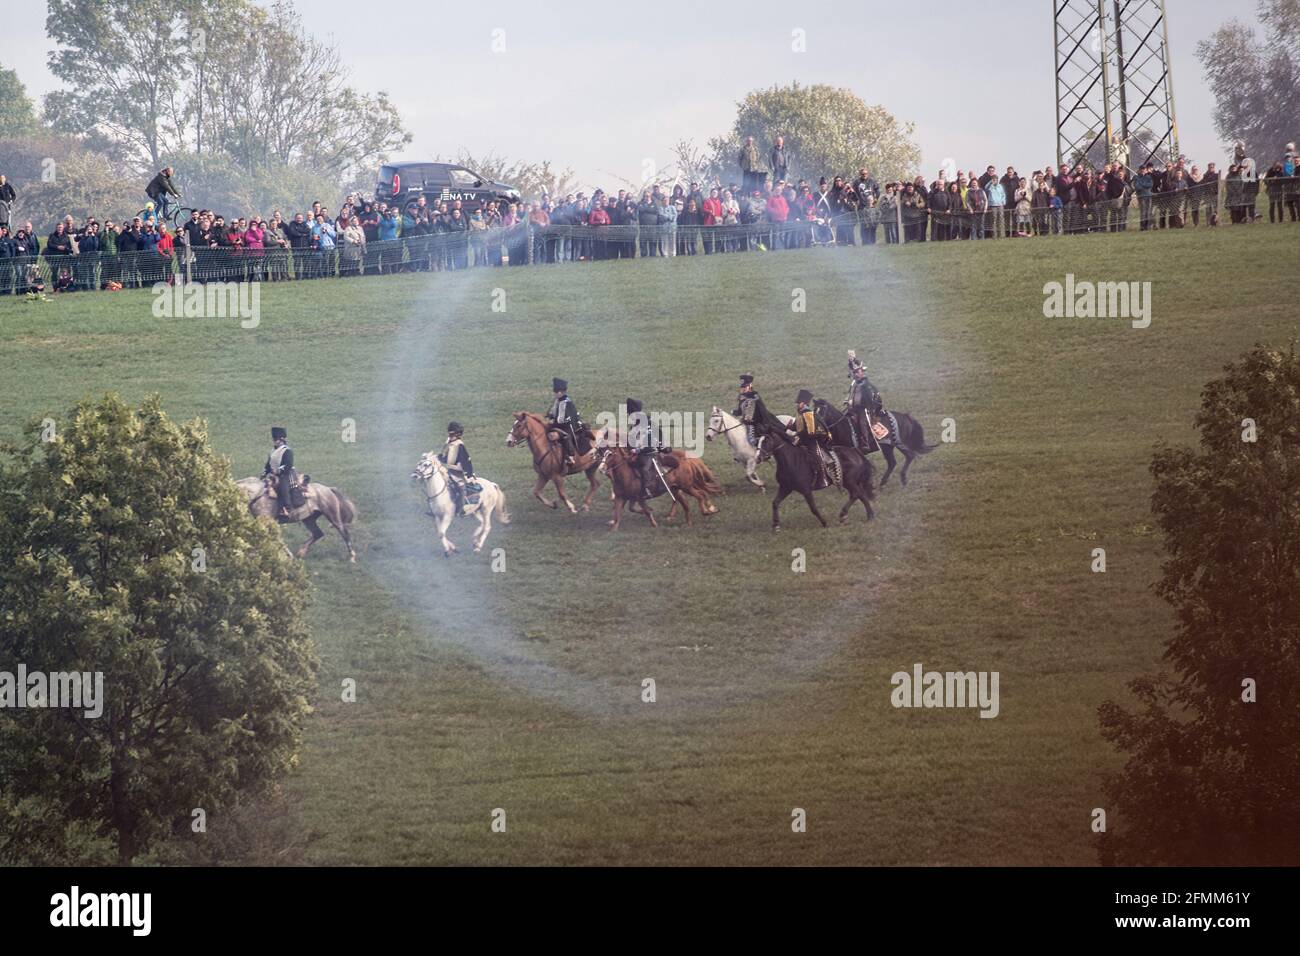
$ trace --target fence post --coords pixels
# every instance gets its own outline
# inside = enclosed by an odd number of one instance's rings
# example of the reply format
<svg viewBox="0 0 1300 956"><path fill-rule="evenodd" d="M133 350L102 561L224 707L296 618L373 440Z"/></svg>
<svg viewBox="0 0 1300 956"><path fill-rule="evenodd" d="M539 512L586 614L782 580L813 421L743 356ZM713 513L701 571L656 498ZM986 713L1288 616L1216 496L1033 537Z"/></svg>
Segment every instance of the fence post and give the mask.
<svg viewBox="0 0 1300 956"><path fill-rule="evenodd" d="M900 193L896 201L897 236L898 244L902 245L906 242L903 221L903 205Z"/></svg>

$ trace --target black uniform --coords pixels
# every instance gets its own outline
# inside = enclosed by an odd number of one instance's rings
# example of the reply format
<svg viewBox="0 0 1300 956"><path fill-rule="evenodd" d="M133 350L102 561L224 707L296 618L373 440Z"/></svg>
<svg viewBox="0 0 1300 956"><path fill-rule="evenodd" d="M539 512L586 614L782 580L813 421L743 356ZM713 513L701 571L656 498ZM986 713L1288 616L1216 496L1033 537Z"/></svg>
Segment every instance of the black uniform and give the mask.
<svg viewBox="0 0 1300 956"><path fill-rule="evenodd" d="M280 508L286 512L292 510L291 483L294 461L293 449L287 445L287 436L283 429L272 429L273 441L277 439L284 440L285 444L275 448L268 458L264 468L264 474L275 479L277 497Z"/></svg>
<svg viewBox="0 0 1300 956"><path fill-rule="evenodd" d="M781 421L767 409L762 399L755 390L739 392L737 408L733 412L747 427L751 444L756 443L756 439L767 433L784 431L785 427Z"/></svg>
<svg viewBox="0 0 1300 956"><path fill-rule="evenodd" d="M555 400L545 416L547 420L559 433L565 457L577 457L579 446L579 436L582 431L582 423L575 403L567 395L567 382L560 379L553 379L553 391L558 391L562 394Z"/></svg>
<svg viewBox="0 0 1300 956"><path fill-rule="evenodd" d="M637 452L636 467L642 481L642 498L654 497L659 493L663 483L655 466L655 457L662 447L660 431L648 414L643 412L642 402L630 398L625 401L629 418L638 413L645 418L629 425L628 444Z"/></svg>

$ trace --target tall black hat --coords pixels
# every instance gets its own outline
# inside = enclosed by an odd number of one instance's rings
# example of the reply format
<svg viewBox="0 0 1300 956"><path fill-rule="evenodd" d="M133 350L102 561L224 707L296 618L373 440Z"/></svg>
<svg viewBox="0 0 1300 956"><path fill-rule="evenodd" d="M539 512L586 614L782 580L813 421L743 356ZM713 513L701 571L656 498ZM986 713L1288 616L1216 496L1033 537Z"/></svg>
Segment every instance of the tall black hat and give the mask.
<svg viewBox="0 0 1300 956"><path fill-rule="evenodd" d="M754 381L754 376L751 374L742 374L740 377L740 383L741 387L749 385Z"/></svg>
<svg viewBox="0 0 1300 956"><path fill-rule="evenodd" d="M460 423L451 420L447 427L448 434L453 434L462 435L464 430Z"/></svg>
<svg viewBox="0 0 1300 956"><path fill-rule="evenodd" d="M282 440L287 440L287 433L285 428L278 426L274 426L271 430L271 436L273 440L279 439Z"/></svg>
<svg viewBox="0 0 1300 956"><path fill-rule="evenodd" d="M798 393L796 399L796 403L807 403L812 401L813 393L806 389L801 389Z"/></svg>
<svg viewBox="0 0 1300 956"><path fill-rule="evenodd" d="M627 398L625 403L627 411L630 414L642 412L643 406L641 402L632 398Z"/></svg>
<svg viewBox="0 0 1300 956"><path fill-rule="evenodd" d="M559 378L553 378L553 390L558 391L567 391L568 382Z"/></svg>

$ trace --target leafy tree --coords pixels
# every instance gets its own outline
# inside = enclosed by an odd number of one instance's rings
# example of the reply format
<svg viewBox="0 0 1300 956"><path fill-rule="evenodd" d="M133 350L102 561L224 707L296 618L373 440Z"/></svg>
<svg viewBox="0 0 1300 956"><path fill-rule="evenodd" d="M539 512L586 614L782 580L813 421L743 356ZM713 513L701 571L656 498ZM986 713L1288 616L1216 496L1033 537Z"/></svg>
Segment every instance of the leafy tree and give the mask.
<svg viewBox="0 0 1300 956"><path fill-rule="evenodd" d="M1196 422L1201 448L1163 448L1155 455L1153 509L1165 534L1168 557L1157 590L1177 611L1177 630L1165 643L1165 659L1173 670L1135 680L1130 686L1141 706L1135 714L1107 701L1099 710L1103 735L1130 756L1124 768L1106 783L1112 829L1102 837L1102 862L1147 865L1275 865L1300 863L1300 713L1295 692L1300 685L1300 359L1293 343L1288 351L1258 346L1206 386ZM1257 701L1248 702L1247 680L1256 685Z"/></svg>
<svg viewBox="0 0 1300 956"><path fill-rule="evenodd" d="M0 709L0 859L33 862L94 861L95 840L112 842L118 862L127 864L173 832L187 833L193 807L214 815L263 792L296 761L316 662L303 619L305 579L300 567L287 557L275 530L252 519L223 459L213 455L202 422L172 423L155 395L134 409L111 394L98 402L82 401L63 420L29 425L23 443L6 446L0 477L0 661L46 672L101 672L104 676L103 714L95 719L71 709Z"/></svg>
<svg viewBox="0 0 1300 956"><path fill-rule="evenodd" d="M912 141L913 124L899 122L881 106L869 106L849 90L825 85L800 86L797 82L787 87L774 87L749 93L738 105L738 112L732 131L709 141L715 167L724 179L739 178L737 159L745 137L753 134L766 163L766 153L777 135L784 136L791 177L815 180L822 176L853 175L865 164L876 178L898 179L919 166L920 151Z"/></svg>
<svg viewBox="0 0 1300 956"><path fill-rule="evenodd" d="M1238 140L1245 142L1247 154L1256 159L1257 168L1265 169L1281 156L1286 143L1300 139L1300 3L1295 0L1260 0L1257 14L1264 28L1264 40L1259 39L1255 30L1235 19L1227 22L1208 39L1199 43L1197 51L1216 101L1214 116L1217 131L1229 147Z"/></svg>
<svg viewBox="0 0 1300 956"><path fill-rule="evenodd" d="M0 67L0 138L30 134L35 132L39 127L34 105L15 71Z"/></svg>
<svg viewBox="0 0 1300 956"><path fill-rule="evenodd" d="M46 32L59 47L50 56L51 71L69 86L45 97L45 111L61 132L99 134L127 150L142 171L159 169L169 157L188 154L225 156L246 174L298 165L341 180L360 167L376 165L391 151L411 141L387 94L364 95L351 88L338 49L306 35L291 4L282 0L265 9L243 0L49 0Z"/></svg>

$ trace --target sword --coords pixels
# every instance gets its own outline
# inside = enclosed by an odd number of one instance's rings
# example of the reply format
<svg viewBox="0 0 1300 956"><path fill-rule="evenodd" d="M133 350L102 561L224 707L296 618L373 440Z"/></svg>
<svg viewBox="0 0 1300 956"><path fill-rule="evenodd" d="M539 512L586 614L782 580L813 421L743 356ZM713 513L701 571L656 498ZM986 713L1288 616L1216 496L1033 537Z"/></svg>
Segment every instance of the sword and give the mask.
<svg viewBox="0 0 1300 956"><path fill-rule="evenodd" d="M681 504L673 493L659 465L657 455L651 459L656 472L664 486L666 491L675 504Z"/></svg>

